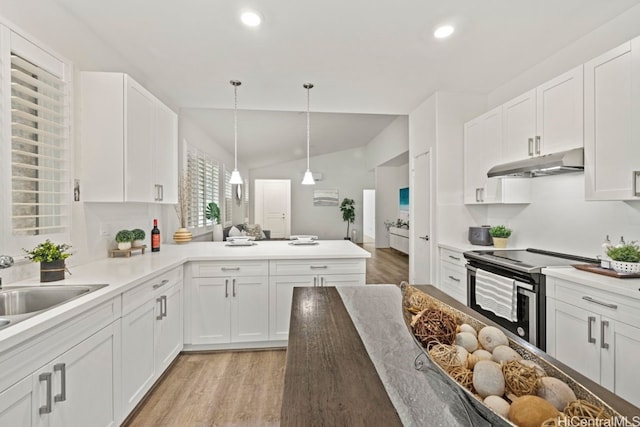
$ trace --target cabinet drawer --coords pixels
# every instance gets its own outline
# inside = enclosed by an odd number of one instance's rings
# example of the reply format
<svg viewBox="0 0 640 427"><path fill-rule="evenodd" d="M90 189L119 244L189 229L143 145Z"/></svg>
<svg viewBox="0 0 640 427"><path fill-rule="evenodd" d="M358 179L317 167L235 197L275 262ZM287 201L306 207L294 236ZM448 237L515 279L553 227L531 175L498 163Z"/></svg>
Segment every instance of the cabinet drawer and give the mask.
<svg viewBox="0 0 640 427"><path fill-rule="evenodd" d="M201 262L193 263L192 268L192 277L203 277L256 276L267 276L269 273L269 265L268 261L212 261L210 262Z"/></svg>
<svg viewBox="0 0 640 427"><path fill-rule="evenodd" d="M154 295L155 292L159 292L182 280L183 272L183 267L179 267L154 277L144 282L123 294L123 311L128 312L134 309L145 302Z"/></svg>
<svg viewBox="0 0 640 427"><path fill-rule="evenodd" d="M462 252L454 251L449 249L441 248L441 261L450 263L464 267L467 263L464 257Z"/></svg>
<svg viewBox="0 0 640 427"><path fill-rule="evenodd" d="M441 263L441 290L442 290L462 303L466 305L467 301L466 270L465 268L447 263Z"/></svg>
<svg viewBox="0 0 640 427"><path fill-rule="evenodd" d="M556 278L547 278L547 288L552 287L551 293L556 300L563 301L584 309L633 326L640 326L640 302L635 300L577 283Z"/></svg>
<svg viewBox="0 0 640 427"><path fill-rule="evenodd" d="M318 260L286 260L270 261L271 276L298 275L335 274L366 274L366 261L363 259L320 259Z"/></svg>

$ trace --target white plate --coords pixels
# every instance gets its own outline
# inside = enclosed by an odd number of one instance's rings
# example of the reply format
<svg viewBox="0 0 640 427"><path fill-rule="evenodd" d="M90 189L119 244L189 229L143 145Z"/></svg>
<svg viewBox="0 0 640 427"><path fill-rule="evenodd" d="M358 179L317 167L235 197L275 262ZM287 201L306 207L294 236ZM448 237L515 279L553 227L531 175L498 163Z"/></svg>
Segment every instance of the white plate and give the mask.
<svg viewBox="0 0 640 427"><path fill-rule="evenodd" d="M316 241L308 240L294 240L290 242L289 245L299 246L306 245L315 245L320 244Z"/></svg>
<svg viewBox="0 0 640 427"><path fill-rule="evenodd" d="M224 246L251 246L256 245L258 244L251 240L243 240L239 241L228 241L226 245Z"/></svg>

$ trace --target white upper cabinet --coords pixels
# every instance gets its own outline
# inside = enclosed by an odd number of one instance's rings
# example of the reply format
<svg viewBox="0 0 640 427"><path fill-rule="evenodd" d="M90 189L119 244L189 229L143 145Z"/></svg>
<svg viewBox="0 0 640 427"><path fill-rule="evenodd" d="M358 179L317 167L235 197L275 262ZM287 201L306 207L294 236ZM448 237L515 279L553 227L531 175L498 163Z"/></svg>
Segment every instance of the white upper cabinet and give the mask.
<svg viewBox="0 0 640 427"><path fill-rule="evenodd" d="M587 200L640 200L640 38L636 38L592 60L585 64L585 196Z"/></svg>
<svg viewBox="0 0 640 427"><path fill-rule="evenodd" d="M99 72L82 72L81 115L82 132L81 137L82 199L86 201L103 202L148 202L177 203L178 168L177 151L177 115L126 74Z"/></svg>
<svg viewBox="0 0 640 427"><path fill-rule="evenodd" d="M502 107L498 107L464 124L464 200L466 204L478 204L483 202L483 193L487 184L487 171L498 162L501 157L502 133Z"/></svg>
<svg viewBox="0 0 640 427"><path fill-rule="evenodd" d="M511 100L503 105L503 162L515 161L583 146L583 66L581 65Z"/></svg>

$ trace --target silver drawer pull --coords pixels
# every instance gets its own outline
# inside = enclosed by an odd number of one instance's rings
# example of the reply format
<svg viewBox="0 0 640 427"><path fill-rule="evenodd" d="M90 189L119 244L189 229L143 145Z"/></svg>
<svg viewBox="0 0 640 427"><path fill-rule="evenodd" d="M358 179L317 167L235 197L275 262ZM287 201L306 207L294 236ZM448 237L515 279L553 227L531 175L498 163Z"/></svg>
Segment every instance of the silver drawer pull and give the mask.
<svg viewBox="0 0 640 427"><path fill-rule="evenodd" d="M609 322L605 320L601 320L601 332L600 336L601 342L601 348L603 349L607 349L609 348L609 344L605 342L605 328L609 326Z"/></svg>
<svg viewBox="0 0 640 427"><path fill-rule="evenodd" d="M169 281L168 279L164 279L158 284L153 285L153 289L157 289L169 283Z"/></svg>
<svg viewBox="0 0 640 427"><path fill-rule="evenodd" d="M589 316L588 319L588 343L594 343L596 342L595 338L592 337L592 324L595 323L596 319L594 316Z"/></svg>
<svg viewBox="0 0 640 427"><path fill-rule="evenodd" d="M239 271L240 269L240 267L222 267L221 270L224 271Z"/></svg>
<svg viewBox="0 0 640 427"><path fill-rule="evenodd" d="M619 307L615 304L607 303L596 300L591 297L587 296L583 296L582 299L589 302L604 306L608 308L614 309L614 310L618 308Z"/></svg>
<svg viewBox="0 0 640 427"><path fill-rule="evenodd" d="M60 394L54 395L54 402L61 402L66 400L66 363L58 363L60 364L55 364L53 368L54 372L60 371L61 377L61 385Z"/></svg>
<svg viewBox="0 0 640 427"><path fill-rule="evenodd" d="M163 317L163 302L162 296L158 298L157 297L156 302L159 303L160 307L159 315L157 317L156 315L156 320L161 320Z"/></svg>
<svg viewBox="0 0 640 427"><path fill-rule="evenodd" d="M461 258L450 255L448 255L448 257L456 261L460 261L461 259Z"/></svg>
<svg viewBox="0 0 640 427"><path fill-rule="evenodd" d="M528 141L528 152L529 156L533 156L533 138L529 138Z"/></svg>
<svg viewBox="0 0 640 427"><path fill-rule="evenodd" d="M459 282L462 280L460 279L455 277L450 275L451 276L447 276L452 280L453 280L457 282Z"/></svg>
<svg viewBox="0 0 640 427"><path fill-rule="evenodd" d="M310 268L313 269L326 269L329 267L326 265L311 265Z"/></svg>
<svg viewBox="0 0 640 427"><path fill-rule="evenodd" d="M39 407L39 414L48 414L52 412L52 395L51 397L52 389L52 374L49 372L40 374L38 378L40 382L46 382L46 404Z"/></svg>

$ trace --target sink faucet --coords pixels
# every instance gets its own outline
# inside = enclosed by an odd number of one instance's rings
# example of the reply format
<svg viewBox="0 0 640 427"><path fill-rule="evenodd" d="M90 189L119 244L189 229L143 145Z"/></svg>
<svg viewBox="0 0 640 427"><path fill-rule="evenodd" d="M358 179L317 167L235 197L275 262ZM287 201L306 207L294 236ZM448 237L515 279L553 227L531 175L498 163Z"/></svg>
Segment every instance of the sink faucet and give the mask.
<svg viewBox="0 0 640 427"><path fill-rule="evenodd" d="M8 268L12 266L14 262L13 258L10 256L4 255L0 255L0 269L3 269ZM0 289L2 289L2 278L0 278Z"/></svg>

